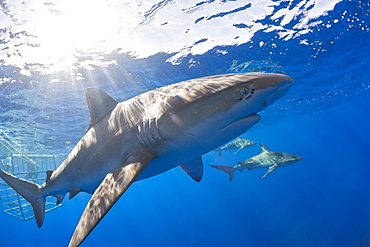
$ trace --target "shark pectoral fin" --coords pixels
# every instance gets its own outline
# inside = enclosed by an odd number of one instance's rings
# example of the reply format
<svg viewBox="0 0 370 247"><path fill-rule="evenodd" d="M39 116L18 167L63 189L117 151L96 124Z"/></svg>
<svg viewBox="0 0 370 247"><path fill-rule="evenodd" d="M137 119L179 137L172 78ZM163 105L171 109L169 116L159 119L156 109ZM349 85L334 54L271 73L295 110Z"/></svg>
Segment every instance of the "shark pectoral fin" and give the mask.
<svg viewBox="0 0 370 247"><path fill-rule="evenodd" d="M239 148L236 152L233 153L234 156L236 154L244 148L243 147Z"/></svg>
<svg viewBox="0 0 370 247"><path fill-rule="evenodd" d="M278 166L277 164L272 166L271 166L267 172L261 177L264 178L275 170Z"/></svg>
<svg viewBox="0 0 370 247"><path fill-rule="evenodd" d="M203 174L203 164L202 157L200 157L188 163L184 164L180 166L187 174L197 182L200 182L202 178Z"/></svg>
<svg viewBox="0 0 370 247"><path fill-rule="evenodd" d="M69 247L75 247L79 246L112 207L115 203L136 179L148 164L155 156L147 154L141 154L145 157L140 157L141 161L135 162L131 162L121 167L117 168L110 173L108 173L103 181L99 186L88 203L82 215L69 244Z"/></svg>

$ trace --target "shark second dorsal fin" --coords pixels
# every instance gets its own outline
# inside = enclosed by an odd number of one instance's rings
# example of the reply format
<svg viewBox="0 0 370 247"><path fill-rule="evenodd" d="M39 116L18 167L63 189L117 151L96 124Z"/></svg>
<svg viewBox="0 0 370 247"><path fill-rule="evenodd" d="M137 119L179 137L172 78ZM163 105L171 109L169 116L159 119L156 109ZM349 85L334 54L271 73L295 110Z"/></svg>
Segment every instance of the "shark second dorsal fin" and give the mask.
<svg viewBox="0 0 370 247"><path fill-rule="evenodd" d="M49 183L47 182L51 179L50 178L52 175L54 171L52 170L47 170L46 173L46 183Z"/></svg>
<svg viewBox="0 0 370 247"><path fill-rule="evenodd" d="M90 113L90 124L88 128L88 130L92 127L104 116L115 108L118 103L117 101L113 99L113 98L103 91L97 88L90 87L85 89L85 94L88 106Z"/></svg>
<svg viewBox="0 0 370 247"><path fill-rule="evenodd" d="M261 143L261 146L262 152L270 152L270 150L265 144Z"/></svg>
<svg viewBox="0 0 370 247"><path fill-rule="evenodd" d="M197 182L200 182L202 178L203 174L203 162L201 157L198 158L188 163L184 164L180 166L187 174Z"/></svg>

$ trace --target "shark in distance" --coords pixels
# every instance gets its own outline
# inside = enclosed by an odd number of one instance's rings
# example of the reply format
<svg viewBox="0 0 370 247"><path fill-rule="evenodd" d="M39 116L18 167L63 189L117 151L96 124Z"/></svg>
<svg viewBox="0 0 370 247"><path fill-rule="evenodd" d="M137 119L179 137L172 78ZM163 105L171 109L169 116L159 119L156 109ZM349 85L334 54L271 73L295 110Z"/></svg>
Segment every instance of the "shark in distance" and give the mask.
<svg viewBox="0 0 370 247"><path fill-rule="evenodd" d="M234 152L234 155L238 153L240 151L245 148L250 148L257 144L256 142L245 139L238 137L236 139L214 150L214 151L218 152L219 157L221 156L223 151L236 149L238 150Z"/></svg>
<svg viewBox="0 0 370 247"><path fill-rule="evenodd" d="M261 143L261 147L262 151L261 153L253 157L242 162L238 162L238 165L234 166L235 167L230 166L216 165L209 165L212 167L223 171L229 174L229 179L231 182L234 176L235 171L239 170L241 173L245 169L251 170L255 168L269 168L268 171L261 177L263 178L272 173L277 167L291 165L295 164L298 161L302 159L301 157L294 155L286 153L278 152L274 152L270 151L268 147L265 144Z"/></svg>
<svg viewBox="0 0 370 247"><path fill-rule="evenodd" d="M257 123L261 118L257 113L276 101L288 91L294 81L289 76L270 73L241 73L210 76L185 81L169 85L144 93L120 103L98 88L87 88L85 93L90 113L90 125L86 133L56 170L47 172L46 183L39 185L16 177L0 169L0 177L32 204L38 228L42 226L44 220L45 198L50 195L56 197L59 204L69 192L69 200L81 191L93 194L84 211L69 243L69 247L79 246L133 182L158 175L175 167L179 166L196 181L200 181L203 174L202 154L207 153L241 135Z"/></svg>

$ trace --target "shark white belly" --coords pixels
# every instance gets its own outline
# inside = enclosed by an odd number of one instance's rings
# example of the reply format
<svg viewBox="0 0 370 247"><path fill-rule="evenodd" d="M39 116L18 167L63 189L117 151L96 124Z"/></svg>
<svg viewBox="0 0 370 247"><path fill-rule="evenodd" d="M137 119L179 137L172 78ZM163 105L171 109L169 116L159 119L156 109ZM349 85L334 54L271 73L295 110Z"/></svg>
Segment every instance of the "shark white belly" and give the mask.
<svg viewBox="0 0 370 247"><path fill-rule="evenodd" d="M242 134L259 121L260 116L255 114L274 102L287 92L292 84L292 78L281 74L245 73L221 75L199 78L170 85L150 91L123 102L119 103L99 89L91 88L85 90L91 117L89 129L60 166L53 172L48 172L46 182L41 186L15 177L1 170L0 177L32 204L37 224L40 228L44 219L44 205L46 196L52 195L58 198L58 202L62 201L65 194L69 192L71 198L81 191L94 193L83 214L72 238L69 246L79 246L120 197L134 181L157 175L180 165L196 182L201 180L203 172L202 155L220 146Z"/></svg>

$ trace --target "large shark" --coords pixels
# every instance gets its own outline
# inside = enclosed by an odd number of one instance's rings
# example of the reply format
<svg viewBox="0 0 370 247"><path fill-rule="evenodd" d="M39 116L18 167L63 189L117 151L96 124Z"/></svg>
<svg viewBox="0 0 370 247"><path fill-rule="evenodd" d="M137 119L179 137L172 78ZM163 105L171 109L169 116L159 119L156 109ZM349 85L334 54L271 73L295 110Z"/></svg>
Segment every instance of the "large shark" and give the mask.
<svg viewBox="0 0 370 247"><path fill-rule="evenodd" d="M256 113L264 109L285 94L291 86L293 81L290 77L281 74L255 73L242 73L211 76L185 81L155 89L119 103L98 88L87 88L85 92L90 113L90 125L86 133L59 167L54 171L48 171L45 184L40 185L21 179L0 170L0 177L32 204L37 224L40 228L44 220L44 205L46 196L55 196L59 204L67 192L71 198L81 191L93 193L82 215L69 244L70 247L79 246L115 203L134 181L151 177L180 165L195 181L200 181L203 173L202 155L241 135L258 122L261 118Z"/></svg>
<svg viewBox="0 0 370 247"><path fill-rule="evenodd" d="M238 150L234 152L234 155L238 153L240 151L245 148L250 148L257 144L256 142L238 137L236 139L214 150L214 151L218 152L219 157L221 156L223 151L236 149Z"/></svg>
<svg viewBox="0 0 370 247"><path fill-rule="evenodd" d="M262 149L261 153L253 157L242 162L238 162L238 165L234 166L235 167L230 166L216 165L210 165L211 167L216 168L225 172L229 174L229 179L231 182L237 169L241 172L245 169L251 170L255 168L269 168L267 172L261 177L264 178L275 170L277 167L291 165L295 164L298 161L302 159L301 157L294 155L286 153L278 152L274 152L270 151L268 147L265 144L261 143L261 149Z"/></svg>

